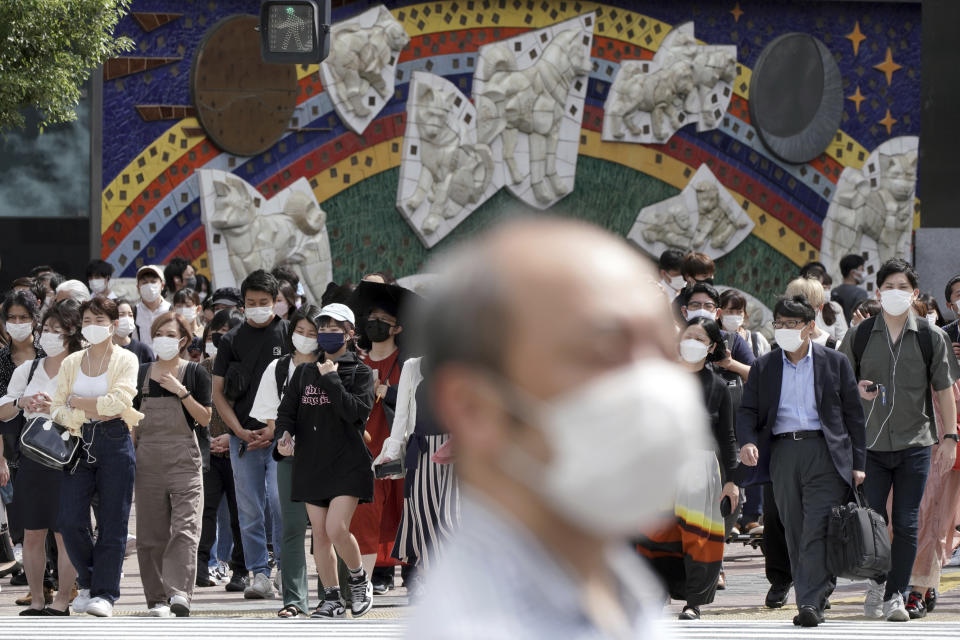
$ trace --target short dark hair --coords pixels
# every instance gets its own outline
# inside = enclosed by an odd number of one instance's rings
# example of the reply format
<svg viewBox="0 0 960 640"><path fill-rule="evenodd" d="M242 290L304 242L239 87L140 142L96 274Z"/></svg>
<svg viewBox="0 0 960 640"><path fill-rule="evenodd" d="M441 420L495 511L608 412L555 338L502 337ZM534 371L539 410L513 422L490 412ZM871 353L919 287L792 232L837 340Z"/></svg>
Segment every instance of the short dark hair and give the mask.
<svg viewBox="0 0 960 640"><path fill-rule="evenodd" d="M117 307L119 315L119 307L125 304L129 306L133 313L135 319L136 316L136 304L131 302L129 299L122 297L118 297L113 300Z"/></svg>
<svg viewBox="0 0 960 640"><path fill-rule="evenodd" d="M715 274L716 269L714 261L706 254L694 252L690 252L684 256L681 266L681 272L684 277L696 278L696 276L711 276Z"/></svg>
<svg viewBox="0 0 960 640"><path fill-rule="evenodd" d="M113 275L115 270L112 264L102 260L96 259L88 263L86 270L86 277L88 280L95 277L111 278Z"/></svg>
<svg viewBox="0 0 960 640"><path fill-rule="evenodd" d="M194 306L200 305L199 295L195 290L188 287L184 287L176 292L173 297L173 305L188 303Z"/></svg>
<svg viewBox="0 0 960 640"><path fill-rule="evenodd" d="M185 337L192 339L193 335L192 331L182 316L172 311L168 311L155 318L151 326L150 331L151 338L155 337L156 333L160 327L172 321L176 323L181 338Z"/></svg>
<svg viewBox="0 0 960 640"><path fill-rule="evenodd" d="M244 314L235 308L225 308L215 313L210 323L205 327L204 339L213 331L218 331L224 327L226 327L230 330L243 323L245 319Z"/></svg>
<svg viewBox="0 0 960 640"><path fill-rule="evenodd" d="M953 291L953 287L959 283L960 283L960 274L954 276L950 279L946 285L945 290L945 299L948 304L951 302L951 296Z"/></svg>
<svg viewBox="0 0 960 640"><path fill-rule="evenodd" d="M703 293L709 296L713 301L715 305L720 306L720 296L716 289L713 286L703 282L698 282L693 285L689 286L685 289L686 295L683 306L685 306L692 296L697 293Z"/></svg>
<svg viewBox="0 0 960 640"><path fill-rule="evenodd" d="M289 267L285 265L278 265L271 270L271 274L280 282L284 281L288 283L296 290L300 282L300 280L296 273Z"/></svg>
<svg viewBox="0 0 960 640"><path fill-rule="evenodd" d="M189 261L181 257L173 257L168 263L164 269L164 280L167 285L172 288L173 284L174 278L179 278L182 280L183 274L187 267L192 265Z"/></svg>
<svg viewBox="0 0 960 640"><path fill-rule="evenodd" d="M804 295L798 295L791 297L783 297L779 298L774 308L774 317L781 317L801 319L806 323L814 321L816 317L816 311Z"/></svg>
<svg viewBox="0 0 960 640"><path fill-rule="evenodd" d="M106 315L111 321L115 321L119 318L118 309L116 302L102 295L97 295L80 305L79 311L81 318L88 310L96 315Z"/></svg>
<svg viewBox="0 0 960 640"><path fill-rule="evenodd" d="M82 317L79 306L72 298L53 305L45 312L40 323L41 328L50 319L55 319L64 330L69 338L67 342L67 348L70 353L79 351L83 348L81 331Z"/></svg>
<svg viewBox="0 0 960 640"><path fill-rule="evenodd" d="M40 303L35 295L29 291L14 291L7 294L0 308L0 319L6 322L10 308L14 306L20 306L27 310L35 324L39 321Z"/></svg>
<svg viewBox="0 0 960 640"><path fill-rule="evenodd" d="M251 272L244 280L241 285L241 298L245 301L247 292L252 290L267 293L275 300L279 293L279 284L277 280L273 275L262 269Z"/></svg>
<svg viewBox="0 0 960 640"><path fill-rule="evenodd" d="M56 290L58 286L67 280L67 279L64 275L57 272L52 272L47 280L49 288L54 291Z"/></svg>
<svg viewBox="0 0 960 640"><path fill-rule="evenodd" d="M696 325L701 326L704 330L714 346L714 351L707 354L706 362L717 362L726 358L727 354L727 349L718 323L714 320L703 317L697 317L687 323L688 327Z"/></svg>
<svg viewBox="0 0 960 640"><path fill-rule="evenodd" d="M746 311L747 305L747 300L744 294L735 289L725 289L720 295L720 301L718 306L722 309L729 306L733 310L742 310Z"/></svg>
<svg viewBox="0 0 960 640"><path fill-rule="evenodd" d="M822 263L818 261L810 261L801 268L799 275L802 277L820 279L818 275L813 275L812 271L819 274L825 274L827 270L826 266Z"/></svg>
<svg viewBox="0 0 960 640"><path fill-rule="evenodd" d="M53 274L54 270L50 265L37 265L30 270L30 277L36 277L40 274L48 272Z"/></svg>
<svg viewBox="0 0 960 640"><path fill-rule="evenodd" d="M882 311L882 307L877 299L868 298L863 300L854 308L854 312L858 311L865 317L871 317L879 315Z"/></svg>
<svg viewBox="0 0 960 640"><path fill-rule="evenodd" d="M918 274L910 263L900 258L892 258L884 263L877 272L877 276L876 283L878 288L892 275L899 273L903 273L907 278L914 289L918 289Z"/></svg>
<svg viewBox="0 0 960 640"><path fill-rule="evenodd" d="M842 277L846 278L851 271L861 267L865 264L865 260L861 255L855 254L848 254L840 260L839 265Z"/></svg>
<svg viewBox="0 0 960 640"><path fill-rule="evenodd" d="M658 267L660 270L669 271L682 270L684 255L682 251L675 249L667 249L659 256Z"/></svg>

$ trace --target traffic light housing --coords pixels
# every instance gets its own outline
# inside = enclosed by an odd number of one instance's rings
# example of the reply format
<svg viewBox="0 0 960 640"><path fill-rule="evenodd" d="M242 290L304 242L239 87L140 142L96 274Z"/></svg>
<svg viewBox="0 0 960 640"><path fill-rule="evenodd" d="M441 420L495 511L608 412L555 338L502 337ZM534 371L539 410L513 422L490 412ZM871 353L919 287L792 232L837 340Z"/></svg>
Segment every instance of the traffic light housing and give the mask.
<svg viewBox="0 0 960 640"><path fill-rule="evenodd" d="M261 54L264 61L269 63L290 64L316 64L322 62L329 54L330 25L331 7L330 0L265 0L261 3L260 18Z"/></svg>

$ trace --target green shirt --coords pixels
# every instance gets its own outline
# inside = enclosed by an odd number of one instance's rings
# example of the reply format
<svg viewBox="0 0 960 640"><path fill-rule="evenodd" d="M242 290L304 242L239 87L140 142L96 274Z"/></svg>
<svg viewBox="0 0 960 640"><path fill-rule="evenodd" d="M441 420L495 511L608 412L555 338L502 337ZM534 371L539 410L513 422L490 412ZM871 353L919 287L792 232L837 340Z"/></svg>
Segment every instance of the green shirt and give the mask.
<svg viewBox="0 0 960 640"><path fill-rule="evenodd" d="M914 447L931 446L939 441L933 408L928 392L930 385L936 392L952 386L960 369L947 336L940 328L930 325L933 353L929 376L920 346L916 316L911 312L896 343L891 343L882 313L877 316L860 362L859 379L881 384L886 388L886 403L880 393L874 401L861 400L866 419L867 449L878 451L897 451ZM856 364L853 354L853 343L861 325L848 331L840 347L856 372Z"/></svg>

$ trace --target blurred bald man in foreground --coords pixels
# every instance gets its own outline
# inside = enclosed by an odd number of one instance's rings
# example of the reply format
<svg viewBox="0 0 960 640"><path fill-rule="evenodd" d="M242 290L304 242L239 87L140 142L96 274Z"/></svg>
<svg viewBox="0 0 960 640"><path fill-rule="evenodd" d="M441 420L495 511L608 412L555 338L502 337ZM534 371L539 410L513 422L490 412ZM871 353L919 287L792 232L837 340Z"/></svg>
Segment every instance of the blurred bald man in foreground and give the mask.
<svg viewBox="0 0 960 640"><path fill-rule="evenodd" d="M440 276L417 325L429 392L438 420L451 434L463 493L461 530L445 550L439 568L429 577L425 595L410 623L409 638L660 638L656 622L665 597L628 542L672 503L675 473L691 448L708 448L700 387L675 364L677 350L670 312L651 266L621 239L584 223L542 217L505 223L462 247L430 270Z"/></svg>

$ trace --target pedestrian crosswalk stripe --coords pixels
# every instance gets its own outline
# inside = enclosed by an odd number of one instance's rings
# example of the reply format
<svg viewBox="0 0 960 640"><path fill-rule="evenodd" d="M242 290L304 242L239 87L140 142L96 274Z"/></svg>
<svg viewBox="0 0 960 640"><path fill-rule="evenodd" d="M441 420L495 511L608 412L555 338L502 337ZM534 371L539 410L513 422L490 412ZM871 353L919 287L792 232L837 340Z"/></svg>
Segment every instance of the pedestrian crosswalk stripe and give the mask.
<svg viewBox="0 0 960 640"><path fill-rule="evenodd" d="M673 640L742 640L746 638L753 640L773 640L808 639L812 637L827 638L834 640L877 640L892 639L903 640L906 636L913 640L956 639L960 628L957 623L916 621L909 623L894 623L883 621L837 620L833 622L829 619L817 628L802 628L794 626L791 621L751 621L747 620L672 622L668 626Z"/></svg>

